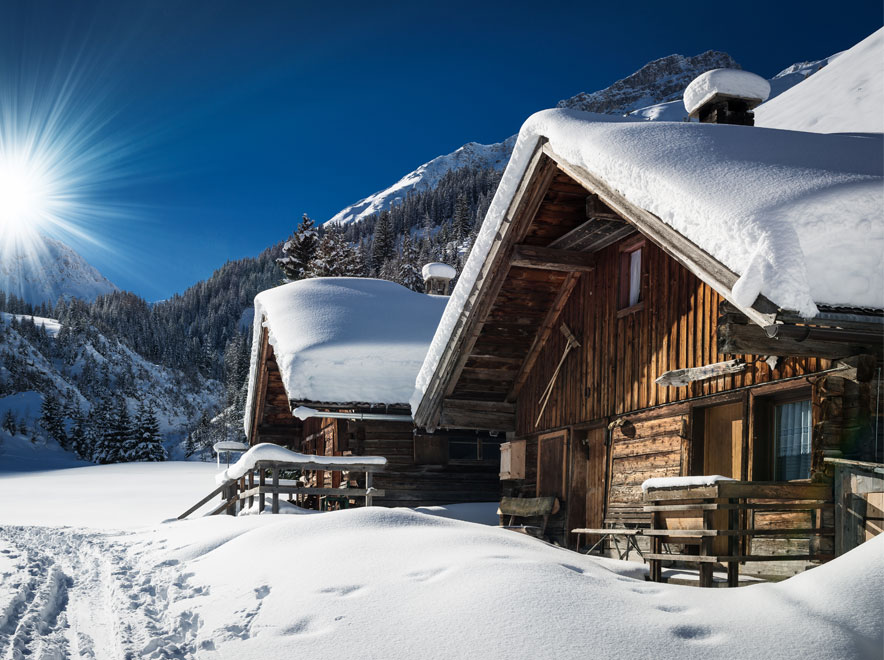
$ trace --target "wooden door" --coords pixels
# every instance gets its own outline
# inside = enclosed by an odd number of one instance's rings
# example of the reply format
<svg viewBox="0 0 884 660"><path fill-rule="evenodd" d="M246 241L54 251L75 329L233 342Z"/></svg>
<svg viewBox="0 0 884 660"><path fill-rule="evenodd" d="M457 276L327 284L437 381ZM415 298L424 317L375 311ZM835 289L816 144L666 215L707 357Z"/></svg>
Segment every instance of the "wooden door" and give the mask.
<svg viewBox="0 0 884 660"><path fill-rule="evenodd" d="M542 435L538 439L536 497L555 496L562 502L566 501L566 470L567 448L567 431L561 431Z"/></svg>
<svg viewBox="0 0 884 660"><path fill-rule="evenodd" d="M703 473L707 475L719 475L738 479L742 479L743 417L743 403L733 403L705 408L704 423L704 440Z"/></svg>
<svg viewBox="0 0 884 660"><path fill-rule="evenodd" d="M607 469L607 453L605 443L606 434L605 427L577 433L571 449L570 487L568 497L568 531L577 528L602 528L604 520L605 494L605 484ZM595 543L599 537L584 537L583 542L589 544ZM576 547L577 539L575 535L569 537L569 547Z"/></svg>
<svg viewBox="0 0 884 660"><path fill-rule="evenodd" d="M743 403L733 403L706 408L704 412L703 441L703 472L707 475L719 475L736 479L742 479L743 417ZM727 536L713 539L712 553L719 555L727 554L728 544ZM718 529L723 528L727 523L728 511L716 511L713 516L713 522Z"/></svg>

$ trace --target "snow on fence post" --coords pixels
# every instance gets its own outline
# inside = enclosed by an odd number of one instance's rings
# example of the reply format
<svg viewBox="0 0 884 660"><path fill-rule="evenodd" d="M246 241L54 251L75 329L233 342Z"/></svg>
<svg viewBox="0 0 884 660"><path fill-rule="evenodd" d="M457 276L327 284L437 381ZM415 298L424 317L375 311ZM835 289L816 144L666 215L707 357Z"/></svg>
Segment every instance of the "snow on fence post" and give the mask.
<svg viewBox="0 0 884 660"><path fill-rule="evenodd" d="M372 471L366 471L365 488L366 489L365 496L365 507L372 506Z"/></svg>

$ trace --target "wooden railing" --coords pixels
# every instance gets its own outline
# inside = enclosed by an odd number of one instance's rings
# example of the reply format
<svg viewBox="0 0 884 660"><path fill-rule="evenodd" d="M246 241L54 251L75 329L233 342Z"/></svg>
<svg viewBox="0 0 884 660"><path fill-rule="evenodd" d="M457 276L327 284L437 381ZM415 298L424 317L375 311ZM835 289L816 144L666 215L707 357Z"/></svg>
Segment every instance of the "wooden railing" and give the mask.
<svg viewBox="0 0 884 660"><path fill-rule="evenodd" d="M219 494L221 495L221 503L207 515L216 515L223 512L229 515L236 515L244 509L252 507L257 498L260 512L265 511L267 495L271 497L271 513L278 514L280 509L280 495L298 496L311 495L331 497L364 498L364 506L371 506L373 496L383 497L386 491L372 487L372 473L383 470L384 466L368 463L301 463L270 461L258 461L253 469L238 479L226 481L178 517L180 521L202 507ZM280 473L296 470L300 471L347 472L365 472L365 488L346 487L342 488L332 488L305 486L291 482L281 483Z"/></svg>
<svg viewBox="0 0 884 660"><path fill-rule="evenodd" d="M832 558L832 550L824 551L822 539L826 539L830 549L835 530L832 521L832 488L830 484L721 481L712 485L665 488L650 488L645 495L644 510L652 514L652 529L643 530L643 534L651 537L651 552L643 557L649 561L651 580L662 580L662 561L678 561L699 564L700 586L712 586L714 564L726 564L728 586L738 586L740 564L748 562L804 561L825 561ZM752 551L753 539L766 537L785 540L785 552L773 554L756 554ZM662 552L664 543L698 547L698 554ZM788 539L807 539L807 552L799 553L791 552ZM763 525L755 518L759 515L768 517Z"/></svg>

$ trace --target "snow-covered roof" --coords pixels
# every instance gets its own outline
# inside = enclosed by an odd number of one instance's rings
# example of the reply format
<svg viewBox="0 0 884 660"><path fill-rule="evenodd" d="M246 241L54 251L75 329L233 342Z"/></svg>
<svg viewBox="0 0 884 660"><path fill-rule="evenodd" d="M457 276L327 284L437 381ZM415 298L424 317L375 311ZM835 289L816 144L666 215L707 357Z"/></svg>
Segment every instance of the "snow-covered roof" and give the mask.
<svg viewBox="0 0 884 660"><path fill-rule="evenodd" d="M401 404L409 400L415 379L448 298L430 296L412 291L392 282L365 278L316 278L289 283L260 293L255 299L256 318L251 363L247 417L251 415L262 332L266 328L289 400L317 402ZM246 419L247 434L250 420Z"/></svg>
<svg viewBox="0 0 884 660"><path fill-rule="evenodd" d="M611 122L609 117L559 109L538 112L523 125L512 157L446 309L417 380L411 408L415 411L437 366L522 179L538 141L545 138L558 157L600 179L629 202L653 214L739 276L729 297L735 302L749 307L761 293L780 307L811 317L818 313L817 303L884 309L884 157L882 136L827 135L741 126L659 122Z"/></svg>
<svg viewBox="0 0 884 660"><path fill-rule="evenodd" d="M706 72L694 79L687 87L684 94L684 107L692 115L715 96L720 95L750 100L754 100L756 105L767 99L770 93L770 85L767 80L753 73L736 69L716 69Z"/></svg>
<svg viewBox="0 0 884 660"><path fill-rule="evenodd" d="M756 126L825 133L844 132L884 132L884 28L881 28L858 44L834 58L822 69L777 97L758 107L755 111Z"/></svg>
<svg viewBox="0 0 884 660"><path fill-rule="evenodd" d="M447 264L439 262L432 262L422 266L422 277L425 281L430 278L441 278L450 280L455 278L457 273L455 268Z"/></svg>

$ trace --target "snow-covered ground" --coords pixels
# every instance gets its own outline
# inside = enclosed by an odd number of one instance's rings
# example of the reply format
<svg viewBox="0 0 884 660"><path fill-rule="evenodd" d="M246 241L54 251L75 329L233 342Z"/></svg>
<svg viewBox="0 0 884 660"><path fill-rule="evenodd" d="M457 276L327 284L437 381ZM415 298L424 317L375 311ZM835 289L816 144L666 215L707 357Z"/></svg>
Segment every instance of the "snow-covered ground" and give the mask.
<svg viewBox="0 0 884 660"><path fill-rule="evenodd" d="M309 656L379 658L752 658L880 658L882 635L880 586L884 573L884 539L874 540L845 557L780 584L709 590L644 582L637 564L582 556L506 530L405 509L368 508L305 516L222 516L165 523L214 487L214 465L162 463L97 466L0 478L0 658L279 658ZM459 513L488 516L487 503ZM457 507L443 507L433 513L457 516Z"/></svg>

